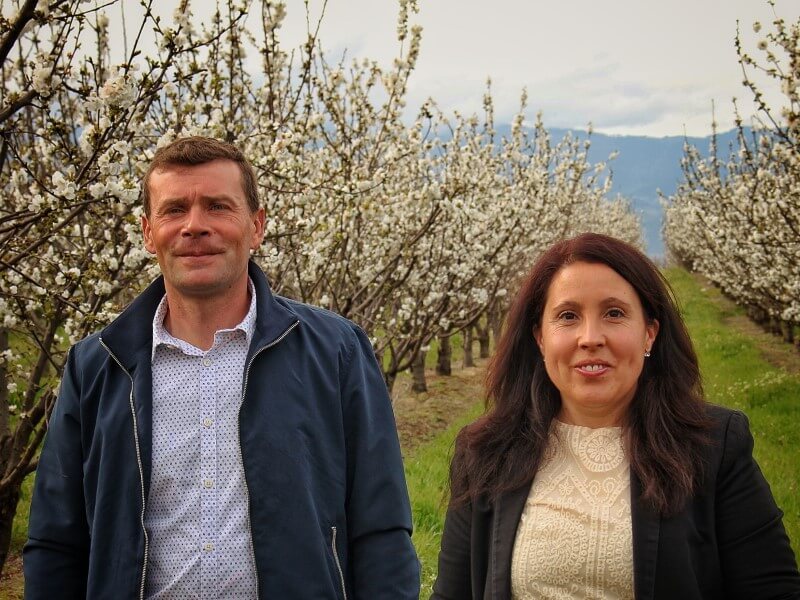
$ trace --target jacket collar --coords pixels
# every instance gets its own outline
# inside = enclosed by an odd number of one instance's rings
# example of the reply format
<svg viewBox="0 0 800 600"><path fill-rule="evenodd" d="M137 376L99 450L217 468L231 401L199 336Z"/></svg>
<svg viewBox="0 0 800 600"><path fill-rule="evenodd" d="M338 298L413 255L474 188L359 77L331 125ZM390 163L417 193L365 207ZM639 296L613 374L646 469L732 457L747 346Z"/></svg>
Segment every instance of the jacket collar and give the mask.
<svg viewBox="0 0 800 600"><path fill-rule="evenodd" d="M152 322L159 304L165 293L163 276L159 276L110 324L102 330L101 335L103 342L126 370L133 371L140 360L150 357L152 346ZM251 260L248 264L248 272L256 291L257 307L254 336L250 349L251 353L260 347L271 344L283 335L292 324L298 321L298 316L290 307L278 302L271 291L265 275L261 269Z"/></svg>
<svg viewBox="0 0 800 600"><path fill-rule="evenodd" d="M631 469L631 508L633 543L634 595L637 600L653 600L655 589L655 574L658 555L658 549L661 517L641 500L642 486L639 478L635 476Z"/></svg>
<svg viewBox="0 0 800 600"><path fill-rule="evenodd" d="M492 537L494 547L490 550L490 554L488 598L497 599L511 598L510 576L512 553L517 531L524 507L532 486L532 482L519 488L500 495L495 502Z"/></svg>
<svg viewBox="0 0 800 600"><path fill-rule="evenodd" d="M149 496L152 450L152 323L156 310L165 292L164 281L161 275L124 310L118 317L101 332L100 341L131 378L132 386L130 397L131 407L135 414L135 424L137 451L141 456L142 482L145 497ZM253 339L248 352L248 363L258 350L277 341L299 320L297 314L282 301L278 301L272 294L264 274L251 260L248 265L248 272L256 291L256 318Z"/></svg>

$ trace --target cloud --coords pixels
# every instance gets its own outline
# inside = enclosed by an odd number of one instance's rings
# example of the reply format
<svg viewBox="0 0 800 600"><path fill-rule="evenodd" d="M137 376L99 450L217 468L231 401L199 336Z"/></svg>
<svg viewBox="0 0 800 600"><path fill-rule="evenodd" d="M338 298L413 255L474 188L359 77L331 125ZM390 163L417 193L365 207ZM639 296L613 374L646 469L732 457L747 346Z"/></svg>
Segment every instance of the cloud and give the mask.
<svg viewBox="0 0 800 600"><path fill-rule="evenodd" d="M706 129L711 122L711 104L709 98L714 90L687 84L676 86L619 78L619 64L612 62L597 65L584 66L551 78L537 80L528 85L528 108L526 113L532 116L541 110L546 125L581 129L591 122L597 130L614 129L624 126L639 128L675 120L689 111L694 115L703 115ZM481 112L486 77L476 73L461 72L444 79L440 78L424 80L416 73L410 87L409 107L418 106L427 96L432 96L446 112L457 111L468 114ZM506 77L497 77L491 80L496 122L509 122L519 109L520 96L523 88L519 80ZM679 135L682 131L671 131Z"/></svg>
<svg viewBox="0 0 800 600"><path fill-rule="evenodd" d="M483 0L431 0L420 3L420 13L411 19L423 27L422 48L417 68L411 79L407 101L409 116L430 96L447 112L481 113L486 79L491 76L497 122L507 122L518 111L521 89L528 88L530 117L541 109L547 126L582 127L591 122L598 131L641 133L653 135L705 135L710 131L712 99L716 102L716 118L723 130L733 125L732 96L739 96L743 115L753 113L749 92L741 87L741 76L733 45L738 18L746 47L754 48L757 41L750 24L756 19L767 25L773 20L767 0L730 0L697 4L694 0L674 0L668 3L645 3L640 0L616 0L612 3L599 3L594 0L572 0L567 4L497 0L490 6ZM371 0L332 0L327 3L319 37L331 61L369 58L388 68L401 51L396 35L398 4ZM288 16L280 37L285 49L296 48L306 40L306 22L302 3L288 3ZM800 16L800 3L779 0L775 12L791 23ZM323 0L310 0L312 30L322 12ZM167 21L177 0L163 0L157 7ZM782 101L780 91L767 89L764 96L772 106ZM125 3L129 23L135 22L136 3ZM259 16L253 13L247 23L255 28ZM254 53L250 57L254 69L259 57Z"/></svg>

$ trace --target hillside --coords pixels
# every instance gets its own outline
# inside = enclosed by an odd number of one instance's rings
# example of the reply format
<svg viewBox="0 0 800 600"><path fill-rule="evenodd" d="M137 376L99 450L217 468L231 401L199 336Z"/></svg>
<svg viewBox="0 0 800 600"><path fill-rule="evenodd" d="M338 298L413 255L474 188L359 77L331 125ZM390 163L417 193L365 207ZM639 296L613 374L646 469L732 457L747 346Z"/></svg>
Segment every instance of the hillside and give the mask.
<svg viewBox="0 0 800 600"><path fill-rule="evenodd" d="M705 157L708 153L711 137L689 137L679 136L659 137L607 135L595 132L591 135L590 162L606 161L612 152L618 152L618 157L609 164L613 175L612 195L620 194L631 200L633 206L641 215L647 251L652 258L664 257L664 244L661 238L662 214L658 191L667 196L674 194L682 177L681 162L685 142L697 147ZM736 129L718 135L718 145L722 156L727 156L729 146L736 142ZM583 140L587 137L585 131L550 128L553 143L560 141L569 131ZM501 125L496 128L500 136L509 136L511 125Z"/></svg>

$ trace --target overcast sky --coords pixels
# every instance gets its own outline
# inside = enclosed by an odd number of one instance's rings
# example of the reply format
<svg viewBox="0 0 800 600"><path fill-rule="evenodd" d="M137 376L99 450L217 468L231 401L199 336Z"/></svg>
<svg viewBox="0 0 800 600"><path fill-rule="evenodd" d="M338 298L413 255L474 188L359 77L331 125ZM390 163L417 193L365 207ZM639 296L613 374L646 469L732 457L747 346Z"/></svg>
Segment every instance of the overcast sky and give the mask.
<svg viewBox="0 0 800 600"><path fill-rule="evenodd" d="M758 57L757 43L775 17L767 0L450 0L419 0L419 12L410 19L423 27L421 54L409 86L408 111L415 111L427 97L433 97L442 108L469 114L480 111L487 77L492 77L496 122L508 122L518 109L521 90L527 87L529 98L528 119L541 109L546 126L584 128L591 123L597 132L623 134L704 136L710 133L713 99L720 131L733 127L732 97L738 97L744 115L752 114L749 91L741 86L742 74L735 53L734 40L739 19L745 47ZM319 37L331 60L337 60L346 51L349 58L370 58L389 66L399 50L396 34L398 4L393 0L328 0ZM305 16L302 0L287 0L288 16L281 36L285 47L298 46L305 38ZM800 16L800 1L778 0L776 14L794 23ZM168 20L177 0L159 0L155 7ZM764 91L769 104L778 106L782 98L774 85ZM212 10L213 0L194 0L195 13ZM323 0L309 0L312 16L319 16ZM130 23L137 5L125 0ZM753 33L752 24L758 19L765 27L760 34ZM257 14L251 14L248 26L257 27Z"/></svg>
<svg viewBox="0 0 800 600"><path fill-rule="evenodd" d="M505 0L419 0L420 12L411 19L423 27L421 55L410 85L409 107L416 107L430 95L443 107L470 113L479 111L486 78L492 78L497 121L508 121L518 108L521 89L527 86L531 118L541 109L547 126L584 128L590 121L598 132L661 135L706 135L710 131L712 99L716 101L716 116L721 129L733 127L732 97L739 97L743 111L751 111L749 92L741 86L742 76L733 44L739 19L745 45L758 55L756 44L761 36L754 33L751 24L759 19L766 27L775 17L766 0ZM371 57L386 64L397 54L398 44L395 37L397 6L392 0L329 0L320 36L326 48L335 53L348 48L348 56ZM285 38L287 42L305 29L300 0L290 0ZM777 15L795 23L800 15L800 1L777 0ZM776 105L782 97L777 90L770 97ZM313 0L310 6L318 13L321 1Z"/></svg>

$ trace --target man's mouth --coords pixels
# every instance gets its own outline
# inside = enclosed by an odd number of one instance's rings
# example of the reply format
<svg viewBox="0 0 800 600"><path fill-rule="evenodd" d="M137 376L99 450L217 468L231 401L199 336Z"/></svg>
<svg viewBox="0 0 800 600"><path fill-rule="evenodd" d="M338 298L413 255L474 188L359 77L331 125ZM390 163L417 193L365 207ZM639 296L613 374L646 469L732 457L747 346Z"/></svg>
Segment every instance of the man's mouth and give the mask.
<svg viewBox="0 0 800 600"><path fill-rule="evenodd" d="M201 257L219 254L220 252L210 249L198 249L194 250L179 252L175 254L179 257Z"/></svg>

